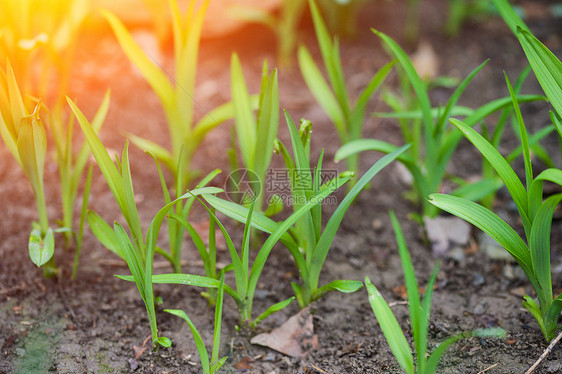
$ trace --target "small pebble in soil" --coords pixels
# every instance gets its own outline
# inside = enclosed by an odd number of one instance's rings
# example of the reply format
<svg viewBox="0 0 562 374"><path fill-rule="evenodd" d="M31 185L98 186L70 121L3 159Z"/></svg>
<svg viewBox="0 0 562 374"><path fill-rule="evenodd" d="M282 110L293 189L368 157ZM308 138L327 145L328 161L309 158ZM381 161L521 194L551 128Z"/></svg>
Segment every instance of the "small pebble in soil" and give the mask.
<svg viewBox="0 0 562 374"><path fill-rule="evenodd" d="M448 251L446 256L450 259L451 259L457 263L461 263L464 262L466 257L463 249L459 247L454 247L454 248Z"/></svg>
<svg viewBox="0 0 562 374"><path fill-rule="evenodd" d="M16 353L19 357L23 357L26 353L26 350L22 348L16 348Z"/></svg>
<svg viewBox="0 0 562 374"><path fill-rule="evenodd" d="M484 301L480 301L474 308L473 313L476 315L480 315L484 314L487 308L487 302L483 300Z"/></svg>
<svg viewBox="0 0 562 374"><path fill-rule="evenodd" d="M497 260L514 261L512 257L506 250L487 234L483 232L481 232L478 237L478 241L480 246L481 251L487 255L490 259Z"/></svg>
<svg viewBox="0 0 562 374"><path fill-rule="evenodd" d="M134 358L130 358L128 361L129 365L131 370L134 371L139 367L138 363Z"/></svg>
<svg viewBox="0 0 562 374"><path fill-rule="evenodd" d="M365 266L365 262L364 259L353 256L352 255L349 259L349 262L351 266L357 269L361 269Z"/></svg>
<svg viewBox="0 0 562 374"><path fill-rule="evenodd" d="M485 284L485 277L481 274L480 273L476 273L473 279L472 284L473 286L478 287L479 287Z"/></svg>

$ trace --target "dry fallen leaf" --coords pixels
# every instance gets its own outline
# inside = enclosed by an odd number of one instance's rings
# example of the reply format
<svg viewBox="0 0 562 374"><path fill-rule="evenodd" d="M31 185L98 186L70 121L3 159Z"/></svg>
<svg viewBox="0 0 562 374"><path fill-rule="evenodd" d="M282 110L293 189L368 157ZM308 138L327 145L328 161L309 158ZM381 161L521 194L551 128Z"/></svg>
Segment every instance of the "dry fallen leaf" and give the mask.
<svg viewBox="0 0 562 374"><path fill-rule="evenodd" d="M234 366L237 370L242 371L251 370L252 368L253 367L249 364L254 361L249 357L245 357L241 359L241 360L234 364Z"/></svg>
<svg viewBox="0 0 562 374"><path fill-rule="evenodd" d="M318 336L314 334L313 327L313 320L309 308L305 308L285 322L284 324L268 333L260 334L251 339L251 343L268 347L289 356L297 358L302 358L307 355L310 350L318 346Z"/></svg>

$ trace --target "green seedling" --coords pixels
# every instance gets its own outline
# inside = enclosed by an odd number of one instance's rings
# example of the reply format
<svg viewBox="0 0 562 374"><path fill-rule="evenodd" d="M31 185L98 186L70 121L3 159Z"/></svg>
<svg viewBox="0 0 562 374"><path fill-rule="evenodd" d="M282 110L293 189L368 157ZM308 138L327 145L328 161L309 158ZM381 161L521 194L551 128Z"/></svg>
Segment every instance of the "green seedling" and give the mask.
<svg viewBox="0 0 562 374"><path fill-rule="evenodd" d="M60 226L69 230L65 234L67 246L73 236L75 243L75 259L72 274L73 279L76 275L79 263L79 257L81 252L83 231L89 197L91 181L91 171L88 171L84 188L78 231L73 231L74 217L74 209L79 186L82 181L90 153L90 148L86 143L82 143L77 153L73 150L73 141L74 115L65 127L60 110L56 108L48 117L49 129L55 145L55 160L58 166L60 179L63 217ZM110 94L108 90L92 122L93 129L97 134L103 125L109 108Z"/></svg>
<svg viewBox="0 0 562 374"><path fill-rule="evenodd" d="M209 0L204 1L200 7L196 10L194 0L190 0L186 11L182 16L176 0L169 0L172 17L174 48L175 74L170 74L149 55L144 52L120 20L110 12L104 11L104 15L109 22L123 50L130 60L139 70L158 97L164 110L168 125L171 147L171 151L151 141L135 135L130 135L131 141L140 148L147 150L163 162L174 175L177 181L182 174L182 190L189 185L194 173L191 169L191 160L195 151L209 131L233 116L233 107L231 103L220 106L211 111L195 124L193 120L193 94L195 86L196 69L199 41L204 18ZM168 75L172 75L173 83L168 79Z"/></svg>
<svg viewBox="0 0 562 374"><path fill-rule="evenodd" d="M405 146L384 157L369 169L350 191L330 218L322 231L322 210L320 205L315 206L297 220L286 236L281 237L282 242L290 252L298 268L301 280L301 284L291 283L300 307L303 308L330 291L338 291L348 293L358 291L362 286L361 281L345 280L336 280L319 287L319 280L321 271L340 224L347 210L362 188L381 170L406 150L409 146ZM290 177L290 181L293 195L293 207L295 214L310 204L315 195L335 184L340 185L347 182L352 176L348 173L340 175L323 184L321 176L323 155L322 153L313 174L310 169L309 154L310 123L305 121L299 135L290 116L285 114L293 148L294 158L290 156L280 141L278 147L285 160ZM248 208L211 196L203 197L216 209L226 215L247 225L249 213ZM253 212L251 224L255 228L270 234L286 222L277 223L258 212Z"/></svg>
<svg viewBox="0 0 562 374"><path fill-rule="evenodd" d="M156 319L155 303L152 278L153 264L153 259L156 252L156 244L161 226L169 210L181 200L192 198L202 193L217 193L223 191L213 187L207 187L202 189L192 190L167 204L162 208L158 212L152 221L147 232L145 241L140 240L143 246L140 250L135 247L129 236L121 225L117 222L114 223L113 233L105 230L103 239L98 237L99 241L106 240L112 242L111 246L121 258L125 260L132 274L130 277L124 276L116 276L119 278L134 281L144 302L148 314L151 331L152 341L154 345L158 344L168 348L171 343L169 339L158 335ZM122 167L129 167L128 163L127 146L126 146L123 153L123 160ZM134 238L135 242L139 242L138 238ZM130 175L130 169L126 172ZM132 191L132 184L130 188Z"/></svg>
<svg viewBox="0 0 562 374"><path fill-rule="evenodd" d="M254 214L259 217L257 222L263 222L264 215L254 211L253 204L249 209L236 205L240 208L237 212L248 213L244 218L232 217L245 223L241 251L237 250L232 239L221 222L207 205L201 202L217 225L226 241L232 264L222 271L233 270L235 278L235 289L227 285L224 286L224 292L232 297L238 306L240 325L244 327L254 328L265 318L289 305L295 299L293 297L275 304L267 309L257 317L253 318L253 305L254 297L259 278L269 255L275 244L279 241L286 243L293 240L287 232L302 216L321 203L321 201L342 185L349 177L343 180L339 179L327 184L322 190L315 194L304 204L283 222L279 224L273 223L272 230L261 230L272 233L259 249L252 265L250 267L250 235L252 226L258 229L262 229L260 223L254 225ZM153 276L152 281L156 283L168 283L181 284L209 288L216 288L220 285L219 279L189 274L163 274ZM208 201L214 201L209 194L202 196ZM133 280L127 276L126 280ZM271 223L269 219L266 224Z"/></svg>
<svg viewBox="0 0 562 374"><path fill-rule="evenodd" d="M462 137L458 132L449 130L446 125L448 118L452 115L458 115L465 116L464 121L470 126L474 126L496 111L501 110L511 105L511 99L507 97L492 101L474 110L456 105L460 97L472 79L486 65L486 61L470 73L458 86L444 107L432 108L429 98L428 88L416 71L409 57L391 38L380 32L373 30L381 39L392 54L399 62L410 82L420 109L416 111L404 111L397 106L391 105L398 112L379 116L414 120L412 127L401 121L401 128L405 143L412 143L412 147L397 159L412 173L414 200L422 205L422 217L435 217L438 211L435 207L428 203L425 199L429 194L438 191L446 175L446 168L452 156ZM394 151L397 147L385 141L374 139L359 139L344 145L336 152L335 160L341 160L363 151L372 150L386 153ZM471 196L472 199L477 200L488 195L499 187L496 176L491 179L487 178L473 184L468 188L465 184L454 193L464 196ZM543 96L533 95L520 95L517 100L524 102L542 100Z"/></svg>
<svg viewBox="0 0 562 374"><path fill-rule="evenodd" d="M372 309L395 358L406 373L411 374L430 374L435 373L440 360L448 348L458 340L470 337L505 337L505 330L498 328L481 329L461 333L448 338L437 346L432 352L428 352L428 337L433 289L439 270L439 264L436 264L426 287L425 296L421 297L411 258L399 223L394 213L391 210L390 215L397 242L404 275L408 299L410 322L414 343L415 361L405 335L392 311L379 291L371 282L369 278L365 277L365 283Z"/></svg>
<svg viewBox="0 0 562 374"><path fill-rule="evenodd" d="M71 99L67 98L68 103L77 119L95 159L126 221L131 237L126 232L120 224L115 221L113 229L98 215L92 211L88 211L87 220L92 231L101 243L127 263L132 274L131 279L135 281L146 307L150 323L152 342L166 346L170 346L169 339L158 336L154 303L154 297L152 283L152 270L154 254L158 251L156 243L161 226L169 211L182 200L192 198L201 193L216 193L223 190L209 187L192 191L184 194L172 201L167 202L164 207L160 209L152 221L147 232L146 239L143 234L136 204L131 176L128 152L128 141L123 151L121 160L117 160L117 166L113 161L91 125L81 111Z"/></svg>
<svg viewBox="0 0 562 374"><path fill-rule="evenodd" d="M562 199L562 193L553 194L543 201L543 181L549 181L562 186L562 170L550 168L533 178L529 141L517 99L506 76L519 126L525 165L525 187L508 163L490 143L473 129L460 121L451 118L451 123L472 143L496 170L513 198L523 224L526 242L508 224L493 212L477 204L458 197L438 194L430 194L429 201L435 206L468 221L492 237L510 253L524 271L536 292L538 303L528 295L524 297L523 305L537 321L546 340L550 341L562 326L557 323L562 310L562 294L553 299L550 263L550 236L553 214L556 207ZM552 115L553 121L557 119Z"/></svg>
<svg viewBox="0 0 562 374"><path fill-rule="evenodd" d="M177 310L165 309L164 311L180 317L186 321L192 333L199 356L204 374L213 374L218 373L228 358L226 357L219 359L220 339L222 313L224 289L224 274L220 280L217 295L217 300L215 308L215 312L214 331L211 358L209 359L208 353L202 338L195 326L183 310Z"/></svg>
<svg viewBox="0 0 562 374"><path fill-rule="evenodd" d="M277 71L275 69L270 75L266 61L263 65L261 87L257 116L254 116L252 102L253 98L249 95L238 56L234 53L231 60L231 88L232 102L234 106L236 139L244 166L247 172L248 182L253 188L252 192L253 196L246 196L255 201L255 207L257 211L262 211L263 201L265 193L265 179L273 153L274 143L277 135L279 122L279 105ZM271 209L266 208L271 212L276 210L273 205Z"/></svg>
<svg viewBox="0 0 562 374"><path fill-rule="evenodd" d="M550 233L554 209L562 199L562 194L558 193L543 200L543 182L548 181L562 186L562 170L550 167L534 178L530 157L529 142L517 99L512 92L512 100L520 130L525 166L525 187L521 182L513 170L497 151L476 132L458 120L452 122L469 139L497 170L514 200L523 224L526 242L504 221L492 212L476 204L446 195L434 195L430 197L432 203L470 222L491 236L511 254L525 272L537 295L538 302L526 295L522 304L537 321L546 341L552 340L561 326L558 322L562 309L562 294L554 298L552 289L550 263ZM562 62L537 39L532 34L506 1L493 0L506 22L518 38L525 52L538 81L556 111L550 113L550 118L562 138L562 122L560 118L562 111ZM512 90L508 79L508 87Z"/></svg>
<svg viewBox="0 0 562 374"><path fill-rule="evenodd" d="M366 108L369 101L389 73L394 63L390 63L381 68L373 77L359 96L353 105L346 88L339 52L339 42L337 38L332 41L318 9L313 1L309 1L313 18L315 30L323 61L328 77L329 85L324 78L309 51L303 46L299 47L298 56L299 64L302 74L309 89L335 126L342 145L361 138ZM358 157L354 155L347 159L347 168L354 173L358 172Z"/></svg>
<svg viewBox="0 0 562 374"><path fill-rule="evenodd" d="M42 105L40 101L36 104L34 111L30 114L27 110L12 68L8 61L6 75L0 73L0 134L10 152L24 172L31 185L34 195L39 219L39 223L33 223L28 246L30 257L33 263L39 267L49 263L44 270L46 277L56 270L53 258L55 245L54 236L54 230L50 228L44 191L44 168L47 149L47 137L44 125L39 114Z"/></svg>
<svg viewBox="0 0 562 374"><path fill-rule="evenodd" d="M290 66L298 37L297 29L305 9L306 0L286 0L281 3L281 10L277 17L269 12L252 7L236 4L230 6L229 11L232 16L245 21L260 24L271 29L277 38L278 47L278 57L280 66Z"/></svg>

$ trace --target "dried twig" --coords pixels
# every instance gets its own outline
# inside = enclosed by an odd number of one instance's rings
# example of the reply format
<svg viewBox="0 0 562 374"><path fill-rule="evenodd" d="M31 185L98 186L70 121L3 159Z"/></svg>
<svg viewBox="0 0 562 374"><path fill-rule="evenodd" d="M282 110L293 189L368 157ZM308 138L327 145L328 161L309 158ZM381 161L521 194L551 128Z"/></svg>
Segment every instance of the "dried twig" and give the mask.
<svg viewBox="0 0 562 374"><path fill-rule="evenodd" d="M311 363L311 367L318 372L322 374L329 374L329 373L320 368L319 368L316 366L312 364Z"/></svg>
<svg viewBox="0 0 562 374"><path fill-rule="evenodd" d="M526 374L530 374L534 372L534 371L542 361L551 352L554 347L562 338L562 333L561 331L558 335L550 344L535 363L533 364L529 370L524 373Z"/></svg>
<svg viewBox="0 0 562 374"><path fill-rule="evenodd" d="M482 374L490 370L499 365L499 363L496 363L487 368L478 372L477 374Z"/></svg>

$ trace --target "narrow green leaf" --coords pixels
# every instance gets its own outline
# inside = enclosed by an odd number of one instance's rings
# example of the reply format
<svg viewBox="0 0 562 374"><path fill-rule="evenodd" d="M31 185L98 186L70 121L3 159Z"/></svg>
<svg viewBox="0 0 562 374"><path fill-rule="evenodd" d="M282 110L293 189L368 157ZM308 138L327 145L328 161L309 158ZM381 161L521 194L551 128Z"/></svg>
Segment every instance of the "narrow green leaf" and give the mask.
<svg viewBox="0 0 562 374"><path fill-rule="evenodd" d="M515 231L496 214L478 204L458 197L441 194L431 194L429 197L429 202L437 207L469 222L488 234L510 253L528 276L534 287L538 287L538 284L531 268L532 260L528 250L527 246Z"/></svg>
<svg viewBox="0 0 562 374"><path fill-rule="evenodd" d="M98 214L93 211L89 210L86 216L86 220L92 232L98 241L108 249L115 254L124 260L126 260L123 253L117 236L114 231Z"/></svg>
<svg viewBox="0 0 562 374"><path fill-rule="evenodd" d="M170 170L174 170L175 165L175 161L173 159L173 155L166 149L160 145L150 140L128 133L127 138L137 147L142 150L150 153L154 155L159 160L165 164Z"/></svg>
<svg viewBox="0 0 562 374"><path fill-rule="evenodd" d="M165 309L164 312L170 313L183 319L186 321L192 333L195 344L199 355L202 367L203 373L207 374L211 373L210 368L210 363L208 354L204 343L200 334L192 322L183 310L169 309Z"/></svg>
<svg viewBox="0 0 562 374"><path fill-rule="evenodd" d="M218 371L223 364L219 364L218 355L219 355L220 345L221 326L222 320L223 301L224 295L224 272L221 277L216 299L215 310L214 330L213 339L213 344L211 356L211 373L219 372Z"/></svg>
<svg viewBox="0 0 562 374"><path fill-rule="evenodd" d="M353 280L335 280L337 281L332 281L316 290L312 298L314 300L318 299L324 295L329 292L336 291L343 293L353 293L359 290L363 287L363 283L359 281Z"/></svg>
<svg viewBox="0 0 562 374"><path fill-rule="evenodd" d="M395 317L390 308L376 287L371 283L370 279L366 276L365 284L369 297L369 301L379 325L392 352L399 364L407 374L415 374L414 364L412 354L408 343Z"/></svg>
<svg viewBox="0 0 562 374"><path fill-rule="evenodd" d="M528 28L522 19L517 14L513 8L510 4L508 0L493 0L493 2L502 17L513 33L515 34L518 27L528 30Z"/></svg>
<svg viewBox="0 0 562 374"><path fill-rule="evenodd" d="M122 212L125 210L125 199L121 176L119 171L111 159L106 149L94 130L84 115L72 100L67 96L67 101L72 111L76 117L99 167Z"/></svg>
<svg viewBox="0 0 562 374"><path fill-rule="evenodd" d="M36 195L43 192L43 180L44 166L47 148L47 139L46 132L43 125L39 121L37 112L21 119L17 141L17 147L23 171L30 182Z"/></svg>
<svg viewBox="0 0 562 374"><path fill-rule="evenodd" d="M350 140L359 138L361 136L361 132L365 110L368 103L374 93L382 84L396 62L392 61L382 67L373 77L366 87L361 93L356 102L351 114L350 125Z"/></svg>
<svg viewBox="0 0 562 374"><path fill-rule="evenodd" d="M542 43L527 30L519 27L515 33L520 42L539 83L559 116L562 116L562 62Z"/></svg>
<svg viewBox="0 0 562 374"><path fill-rule="evenodd" d="M544 314L552 302L553 295L552 294L551 268L550 263L550 237L552 220L555 209L562 199L562 194L555 194L546 199L540 209L539 209L533 222L529 244L530 252L533 263L533 267L534 273L540 286L540 290L536 290L541 304L541 309Z"/></svg>
<svg viewBox="0 0 562 374"><path fill-rule="evenodd" d="M397 150L399 147L384 141L375 139L357 139L349 142L341 146L337 151L334 157L334 161L338 162L360 152L369 151L378 151L389 154ZM406 153L402 153L396 159L406 164L414 164L414 161L410 155Z"/></svg>
<svg viewBox="0 0 562 374"><path fill-rule="evenodd" d="M290 304L291 304L295 297L291 297L281 302L279 302L273 305L268 308L253 321L252 320L251 326L254 328L265 319L272 314L281 310L288 306Z"/></svg>
<svg viewBox="0 0 562 374"><path fill-rule="evenodd" d="M202 196L209 204L222 213L235 220L241 223L246 224L249 211L249 208L245 207L209 194ZM253 214L251 223L252 227L269 234L273 233L278 227L278 223L267 217L262 213L256 211ZM287 233L286 233L281 236L281 241L288 246L296 247L297 245L293 238Z"/></svg>
<svg viewBox="0 0 562 374"><path fill-rule="evenodd" d="M473 144L494 168L507 187L516 205L525 228L526 233L530 234L530 221L528 215L528 204L527 193L519 178L508 163L490 143L473 129L462 122L455 119L450 119L450 122L460 130L466 138L472 142Z"/></svg>
<svg viewBox="0 0 562 374"><path fill-rule="evenodd" d="M419 103L426 133L426 137L434 132L434 125L431 114L431 106L428 94L427 93L426 87L416 71L409 57L397 43L385 34L376 30L372 29L375 34L380 37L383 42L387 45L394 56L398 60L405 72L413 88ZM430 146L431 142L426 139L426 146Z"/></svg>
<svg viewBox="0 0 562 374"><path fill-rule="evenodd" d="M135 41L132 36L120 20L113 14L105 10L101 10L102 14L109 22L123 50L130 60L139 70L162 102L166 111L170 109L173 105L174 91L172 86L166 76L153 60L143 51Z"/></svg>
<svg viewBox="0 0 562 374"><path fill-rule="evenodd" d="M411 146L405 145L393 152L384 156L371 167L357 182L339 205L327 223L321 236L318 240L314 250L310 265L309 273L311 289L316 289L318 282L320 273L336 233L343 218L347 210L355 198L373 177L385 167L397 158Z"/></svg>
<svg viewBox="0 0 562 374"><path fill-rule="evenodd" d="M535 301L531 297L526 295L522 303L524 307L528 310L538 323L542 333L546 340L550 340L549 339L547 332L544 318L540 308Z"/></svg>
<svg viewBox="0 0 562 374"><path fill-rule="evenodd" d="M252 107L250 103L250 99L244 78L240 61L236 53L231 56L231 93L234 110L235 124L237 132L237 138L244 163L249 169L253 170L254 165L257 141L256 136L257 125L253 113Z"/></svg>
<svg viewBox="0 0 562 374"><path fill-rule="evenodd" d="M255 158L253 167L254 171L259 177L264 179L265 175L270 163L273 153L274 141L277 135L279 124L279 102L278 83L277 70L275 69L271 74L267 80L266 88L264 88L263 99L260 105L257 122L257 141L255 153ZM265 184L265 180L261 180L262 185ZM262 207L258 207L259 212Z"/></svg>
<svg viewBox="0 0 562 374"><path fill-rule="evenodd" d="M447 123L447 120L451 114L451 112L468 85L472 80L477 73L487 64L489 60L486 60L469 74L461 83L450 98L436 124L435 134L439 134L443 132Z"/></svg>
<svg viewBox="0 0 562 374"><path fill-rule="evenodd" d="M328 115L336 127L341 140L347 140L347 133L345 123L344 114L341 109L336 98L315 63L309 51L302 45L298 50L298 59L301 72L309 89L321 107Z"/></svg>

